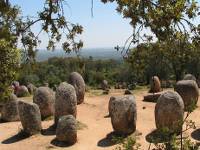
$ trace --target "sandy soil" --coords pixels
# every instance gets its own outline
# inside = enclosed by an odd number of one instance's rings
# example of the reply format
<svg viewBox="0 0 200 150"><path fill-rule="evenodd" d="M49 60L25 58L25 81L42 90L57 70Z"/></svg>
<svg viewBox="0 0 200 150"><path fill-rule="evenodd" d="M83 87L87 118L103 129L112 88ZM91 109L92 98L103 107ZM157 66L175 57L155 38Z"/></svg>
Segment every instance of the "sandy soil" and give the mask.
<svg viewBox="0 0 200 150"><path fill-rule="evenodd" d="M78 130L78 142L74 145L69 147L63 146L65 145L56 146L55 142L55 135L50 132L49 133L47 129L53 124L53 120L43 121L43 134L32 136L27 138L23 137L18 134L22 127L21 126L20 122L0 123L0 150L33 150L56 149L81 150L99 150L103 149L108 150L113 150L117 146L111 144L106 136L113 131L110 119L111 118L105 117L109 114L107 109L110 96L123 95L124 91L122 90L112 90L109 95L99 95L99 91L94 91L87 93L85 99L85 103L78 106L78 111L77 120L86 125L87 126L80 130ZM145 137L149 134L155 129L154 112L155 103L143 102L143 96L148 92L145 90L139 90L134 93L136 98L138 111L137 130L142 133L138 138L138 142L142 144L142 149L147 150L149 145ZM186 135L192 136L193 140L200 140L200 121L199 116L200 112L200 108L198 108L192 113L190 118L196 122L197 129L195 131L191 130ZM32 98L24 98L29 100ZM200 101L197 105L200 106Z"/></svg>

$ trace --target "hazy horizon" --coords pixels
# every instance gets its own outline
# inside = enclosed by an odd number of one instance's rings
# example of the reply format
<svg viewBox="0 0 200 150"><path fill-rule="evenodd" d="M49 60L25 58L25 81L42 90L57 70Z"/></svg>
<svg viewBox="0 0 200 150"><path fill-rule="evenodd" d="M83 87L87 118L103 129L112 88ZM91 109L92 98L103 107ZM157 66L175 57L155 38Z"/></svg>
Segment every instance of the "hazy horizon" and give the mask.
<svg viewBox="0 0 200 150"><path fill-rule="evenodd" d="M89 58L91 56L95 59L109 59L122 60L122 56L120 52L113 48L107 48L103 47L105 48L84 48L79 51L79 56L85 58ZM62 49L55 49L54 51L45 49L39 49L37 54L36 59L38 61L44 61L49 59L47 58L58 57L75 57L78 55L75 52L67 53Z"/></svg>

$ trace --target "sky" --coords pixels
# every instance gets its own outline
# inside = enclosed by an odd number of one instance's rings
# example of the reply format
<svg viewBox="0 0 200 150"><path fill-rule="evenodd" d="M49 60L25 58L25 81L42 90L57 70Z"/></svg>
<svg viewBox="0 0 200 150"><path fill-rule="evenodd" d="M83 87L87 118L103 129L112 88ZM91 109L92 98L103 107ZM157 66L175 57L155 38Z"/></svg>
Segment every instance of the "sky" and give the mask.
<svg viewBox="0 0 200 150"><path fill-rule="evenodd" d="M84 43L84 48L112 48L118 45L121 46L125 43L126 39L131 35L132 29L129 23L129 20L124 18L115 10L117 5L114 3L110 3L104 4L99 0L94 0L93 11L95 16L91 17L91 0L66 0L67 3L64 8L66 18L71 22L78 23L84 27L84 31L80 38ZM37 11L42 10L43 6L44 0L10 0L12 4L16 4L20 6L22 10L24 16L30 15L32 16L36 16ZM40 38L41 38L42 42L39 46L40 49L45 49L47 45L47 38L46 34L41 34ZM35 32L39 32L39 27L37 24L33 29ZM200 18L194 21L200 24ZM59 43L57 48L60 47ZM147 29L145 32L149 32ZM200 0L197 1L200 3Z"/></svg>
<svg viewBox="0 0 200 150"><path fill-rule="evenodd" d="M129 24L129 20L123 18L116 10L116 3L110 3L104 4L98 0L94 0L93 11L95 16L91 17L91 0L67 0L67 4L65 6L65 15L69 20L69 21L74 23L78 23L83 26L84 30L83 34L80 37L84 44L84 48L112 48L118 45L123 45L126 39L131 35L132 29ZM20 6L22 10L23 15L25 16L29 15L33 16L37 11L42 10L44 0L11 0L11 2ZM40 38L41 38L42 42L39 46L39 48L46 48L47 44L47 37L45 34L41 34ZM32 29L37 32L39 27L37 26Z"/></svg>

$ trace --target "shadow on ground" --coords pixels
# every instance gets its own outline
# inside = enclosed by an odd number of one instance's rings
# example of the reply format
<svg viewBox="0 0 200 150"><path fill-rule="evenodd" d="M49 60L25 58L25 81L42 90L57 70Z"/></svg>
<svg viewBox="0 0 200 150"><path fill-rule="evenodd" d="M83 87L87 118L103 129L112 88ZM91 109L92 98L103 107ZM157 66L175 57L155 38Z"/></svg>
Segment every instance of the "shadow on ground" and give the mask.
<svg viewBox="0 0 200 150"><path fill-rule="evenodd" d="M2 119L0 119L0 124L4 123L8 123L9 122Z"/></svg>
<svg viewBox="0 0 200 150"><path fill-rule="evenodd" d="M62 147L69 147L73 145L74 144L65 143L67 142L61 142L57 140L56 139L56 138L52 140L51 143L53 146Z"/></svg>
<svg viewBox="0 0 200 150"><path fill-rule="evenodd" d="M42 129L41 134L45 136L48 136L55 135L56 129L55 125L51 125L50 127L46 129Z"/></svg>
<svg viewBox="0 0 200 150"><path fill-rule="evenodd" d="M146 134L146 138L145 136L147 142L152 143L163 143L169 141L170 136L165 134L165 135L161 132L157 130L153 130L152 132L147 135Z"/></svg>
<svg viewBox="0 0 200 150"><path fill-rule="evenodd" d="M194 130L191 134L191 137L196 140L199 141L200 141L200 129L198 129Z"/></svg>
<svg viewBox="0 0 200 150"><path fill-rule="evenodd" d="M22 131L23 132L20 132L17 134L3 141L2 140L2 144L10 144L18 142L27 138L31 136L26 133Z"/></svg>
<svg viewBox="0 0 200 150"><path fill-rule="evenodd" d="M116 137L120 135L114 132L110 132L112 133L107 134L105 138L104 138L99 141L98 140L97 146L102 147L107 147L112 146L117 144L117 143L113 141L113 137Z"/></svg>
<svg viewBox="0 0 200 150"><path fill-rule="evenodd" d="M104 118L110 118L110 114L106 115L105 114Z"/></svg>

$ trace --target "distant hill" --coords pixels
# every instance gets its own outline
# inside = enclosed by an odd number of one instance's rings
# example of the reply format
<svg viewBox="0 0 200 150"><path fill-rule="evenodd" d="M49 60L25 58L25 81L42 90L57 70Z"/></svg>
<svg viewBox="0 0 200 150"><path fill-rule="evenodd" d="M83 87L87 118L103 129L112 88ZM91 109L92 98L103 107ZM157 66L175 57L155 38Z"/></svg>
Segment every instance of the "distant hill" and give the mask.
<svg viewBox="0 0 200 150"><path fill-rule="evenodd" d="M122 60L122 58L121 54L117 50L110 48L95 48L91 49L84 49L80 50L80 53L79 53L81 57L87 58L91 56L94 58L92 59L109 59ZM76 54L74 52L69 54L66 53L62 50L56 49L58 50L52 51L50 51L41 49L41 50L38 51L36 59L38 61L44 61L49 59L47 58L56 57L76 57Z"/></svg>

